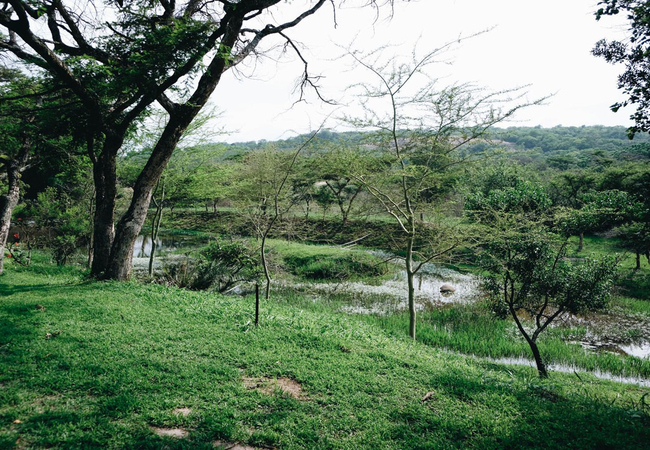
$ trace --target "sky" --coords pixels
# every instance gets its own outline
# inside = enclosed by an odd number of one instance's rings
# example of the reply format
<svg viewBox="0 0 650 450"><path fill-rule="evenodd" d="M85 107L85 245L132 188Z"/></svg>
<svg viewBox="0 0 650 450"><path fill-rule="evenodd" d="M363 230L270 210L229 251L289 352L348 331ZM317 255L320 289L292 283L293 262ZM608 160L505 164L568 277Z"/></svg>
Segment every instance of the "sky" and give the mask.
<svg viewBox="0 0 650 450"><path fill-rule="evenodd" d="M526 0L424 0L405 2L397 0L392 18L384 8L379 18L371 7L353 8L350 1L337 11L337 28L333 23L331 7L322 10L287 33L294 41L299 42L312 74L319 75L322 95L338 104L331 106L323 103L312 94L307 96L308 101L295 104L299 97L294 90L296 81L302 72L302 64L293 54L277 55L226 73L211 102L222 114L209 125L229 133L220 139L230 142L283 139L318 128L324 122L328 129L344 129L338 118L345 114L359 114L358 100L348 88L352 84L368 81L369 73L344 56L346 48L368 51L387 46L383 51L385 57L405 57L415 48L421 55L446 43L486 30L490 30L463 42L445 55L445 62L429 68L431 76L439 78L440 85L468 82L493 91L525 86L527 100L551 96L543 105L524 109L503 126L530 126L631 125L629 109L613 113L608 106L625 98L617 88L617 75L623 70L591 55L591 49L598 40L621 38L626 35L624 18L606 16L598 23L593 15L598 6L595 0L546 0L542 2Z"/></svg>

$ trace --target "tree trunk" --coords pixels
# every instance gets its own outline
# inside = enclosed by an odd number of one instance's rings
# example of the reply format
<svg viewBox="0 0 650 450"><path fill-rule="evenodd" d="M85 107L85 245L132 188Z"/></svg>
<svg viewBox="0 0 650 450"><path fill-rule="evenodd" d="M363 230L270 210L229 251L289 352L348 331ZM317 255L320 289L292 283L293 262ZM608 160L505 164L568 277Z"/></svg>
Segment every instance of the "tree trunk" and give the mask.
<svg viewBox="0 0 650 450"><path fill-rule="evenodd" d="M521 334L528 344L532 352L540 378L547 378L548 376L547 370L540 353L537 345L535 339L531 338L524 328L516 313L514 306L514 298L507 299L507 286L504 290L510 313L514 320Z"/></svg>
<svg viewBox="0 0 650 450"><path fill-rule="evenodd" d="M270 292L271 280L267 262L265 254L266 237L268 233L265 233L262 237L261 242L261 246L260 251L263 270L266 282L265 291L265 298L267 301L270 297Z"/></svg>
<svg viewBox="0 0 650 450"><path fill-rule="evenodd" d="M100 155L93 165L93 171L95 190L95 205L93 229L93 256L90 276L101 278L108 268L111 249L115 235L114 224L114 216L117 191L116 162L116 155L123 141L123 136L107 137Z"/></svg>
<svg viewBox="0 0 650 450"><path fill-rule="evenodd" d="M27 162L31 148L31 141L26 138L20 151L16 158L12 159L7 166L7 193L0 197L0 275L4 270L4 261L5 255L4 253L10 227L13 210L17 204L20 196L20 174Z"/></svg>
<svg viewBox="0 0 650 450"><path fill-rule="evenodd" d="M641 255L639 251L636 251L636 265L635 270L640 270L641 266L641 259L640 257Z"/></svg>
<svg viewBox="0 0 650 450"><path fill-rule="evenodd" d="M5 248L11 223L11 219L13 210L18 203L20 191L19 188L19 176L18 171L11 167L8 170L8 176L9 186L7 194L0 197L0 274L2 274L4 269Z"/></svg>
<svg viewBox="0 0 650 450"><path fill-rule="evenodd" d="M87 250L88 254L87 261L87 266L88 268L92 267L93 258L94 254L94 227L95 226L91 227ZM90 201L89 212L89 216L92 217L94 216L94 206L95 196L94 191Z"/></svg>
<svg viewBox="0 0 650 450"><path fill-rule="evenodd" d="M409 321L409 335L414 341L416 338L416 317L415 298L414 279L413 262L412 258L413 254L414 234L410 234L409 238L406 257L406 268L408 291Z"/></svg>
<svg viewBox="0 0 650 450"><path fill-rule="evenodd" d="M542 360L538 347L535 341L527 339L530 348L531 348L540 378L548 378L548 373L545 365Z"/></svg>
<svg viewBox="0 0 650 450"><path fill-rule="evenodd" d="M155 258L156 244L161 221L162 219L164 198L165 194L164 187L164 183L162 186L161 197L159 202L154 202L156 207L156 211L152 222L152 226L151 235L152 245L149 260L148 274L151 278L153 275L153 267Z"/></svg>
<svg viewBox="0 0 650 450"><path fill-rule="evenodd" d="M153 150L152 154L135 183L132 200L128 209L118 223L110 254L109 263L104 275L105 279L128 280L131 276L133 252L135 242L145 221L154 188L158 182L177 144L186 128L200 109L193 107L179 108L179 112L170 115L169 121L160 139Z"/></svg>
<svg viewBox="0 0 650 450"><path fill-rule="evenodd" d="M579 235L579 245L577 251L580 252L583 250L584 240L584 232L580 232Z"/></svg>

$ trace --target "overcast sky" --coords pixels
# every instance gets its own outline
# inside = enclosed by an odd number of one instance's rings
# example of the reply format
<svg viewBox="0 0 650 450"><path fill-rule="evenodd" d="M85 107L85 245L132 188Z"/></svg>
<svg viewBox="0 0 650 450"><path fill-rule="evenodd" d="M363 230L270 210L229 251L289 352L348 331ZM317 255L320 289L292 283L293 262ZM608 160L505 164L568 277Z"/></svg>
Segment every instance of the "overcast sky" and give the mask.
<svg viewBox="0 0 650 450"><path fill-rule="evenodd" d="M464 42L447 56L454 64L435 67L432 73L444 83L471 82L490 90L500 90L528 84L529 99L555 94L544 105L522 111L510 125L553 127L557 125L631 125L628 111L611 112L609 106L623 98L616 86L616 78L621 69L592 56L590 51L599 39L625 36L624 18L605 18L599 22L595 21L596 0L547 0L543 2L524 0L421 0L396 3L393 17L376 17L372 8L340 9L337 14L338 28L334 28L330 7L319 12L288 33L295 40L304 44L303 55L309 60L311 73L323 76L321 83L323 94L339 103L337 109L323 104L312 95L307 102L292 106L299 96L292 91L303 67L295 57L288 55L275 62L268 59L254 68L242 68L246 76L229 72L215 94L213 103L224 113L216 123L231 133L225 138L228 142L285 138L314 129L330 114L326 126L334 129L341 128L336 119L356 102L345 88L352 83L362 82L369 74L353 67L343 55L342 46L369 50L391 44L387 52L405 53L416 44L419 52L425 52L446 42L490 28L488 32Z"/></svg>

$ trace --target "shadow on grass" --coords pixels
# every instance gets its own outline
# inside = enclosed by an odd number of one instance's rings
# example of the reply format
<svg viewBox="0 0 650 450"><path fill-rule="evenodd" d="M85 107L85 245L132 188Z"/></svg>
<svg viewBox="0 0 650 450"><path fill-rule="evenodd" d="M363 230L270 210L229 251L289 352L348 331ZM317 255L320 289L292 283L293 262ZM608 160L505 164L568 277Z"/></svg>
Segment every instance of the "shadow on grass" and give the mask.
<svg viewBox="0 0 650 450"><path fill-rule="evenodd" d="M519 449L558 449L573 448L596 449L637 449L650 447L650 416L645 412L636 410L630 405L617 405L611 401L590 393L585 389L582 395L564 394L549 380L543 382L532 377L532 381L522 388L515 388L506 383L498 383L488 380L482 382L468 377L459 372L452 371L432 376L430 385L438 392L453 398L467 407L460 406L468 415L460 414L452 420L441 418L439 414L426 414L423 409L435 409L435 402L412 408L399 417L395 417L396 422L402 422L396 427L394 439L413 441L414 437L437 433L446 437L446 446L454 442L456 447ZM505 408L504 427L495 429L487 425L479 413L473 417L474 407L482 403L503 401L504 395L510 399L511 411ZM430 448L416 445L412 448Z"/></svg>

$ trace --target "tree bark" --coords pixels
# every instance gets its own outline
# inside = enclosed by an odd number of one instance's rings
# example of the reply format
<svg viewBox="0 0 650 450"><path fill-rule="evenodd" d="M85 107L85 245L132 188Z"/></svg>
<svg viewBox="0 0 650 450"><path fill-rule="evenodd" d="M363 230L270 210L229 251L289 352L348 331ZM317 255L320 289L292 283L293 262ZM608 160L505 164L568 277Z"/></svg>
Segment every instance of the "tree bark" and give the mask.
<svg viewBox="0 0 650 450"><path fill-rule="evenodd" d="M175 104L169 115L169 120L147 163L138 178L134 187L133 197L130 206L118 223L108 263L104 275L104 279L127 280L131 277L133 250L134 244L145 220L154 188L184 132L208 100L218 85L224 72L228 67L229 59L222 54L212 60L205 75L199 80L198 85L192 96L183 105ZM236 17L231 19L227 25L227 30L220 45L220 52L230 52L235 44L241 28L243 17Z"/></svg>
<svg viewBox="0 0 650 450"><path fill-rule="evenodd" d="M161 187L161 197L158 202L154 201L156 208L155 214L152 223L151 237L152 243L151 251L149 257L149 264L148 271L149 277L153 277L153 269L157 244L156 244L160 227L161 222L163 213L163 207L165 194L164 183Z"/></svg>
<svg viewBox="0 0 650 450"><path fill-rule="evenodd" d="M414 341L416 338L416 319L415 296L414 281L413 258L412 260L413 255L414 233L409 236L406 258L406 268L408 291L409 322L409 335Z"/></svg>
<svg viewBox="0 0 650 450"><path fill-rule="evenodd" d="M537 345L535 341L527 339L530 348L531 348L540 378L548 378L548 373L545 365L542 359Z"/></svg>
<svg viewBox="0 0 650 450"><path fill-rule="evenodd" d="M577 251L580 252L583 250L584 240L584 232L580 232L579 235L579 245Z"/></svg>
<svg viewBox="0 0 650 450"><path fill-rule="evenodd" d="M123 142L124 136L118 136L107 137L100 156L93 164L93 172L95 188L95 206L93 230L93 258L91 268L91 276L101 278L108 268L111 249L115 235L114 224L115 205L117 192L116 161L116 155Z"/></svg>
<svg viewBox="0 0 650 450"><path fill-rule="evenodd" d="M13 210L17 204L20 196L20 174L27 162L31 148L31 141L26 137L23 145L18 155L7 164L7 181L8 187L7 194L0 197L0 275L4 270L4 253L10 227Z"/></svg>
<svg viewBox="0 0 650 450"><path fill-rule="evenodd" d="M116 226L116 230L107 266L104 275L104 279L127 280L131 277L134 244L143 226L151 200L153 191L161 176L177 144L186 128L199 111L197 107L181 107L178 112L171 114L166 128L136 182L134 187L132 200L129 207Z"/></svg>

